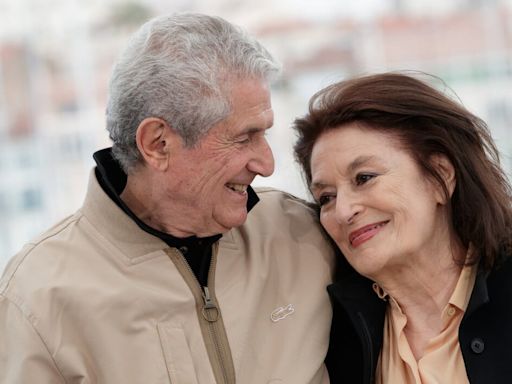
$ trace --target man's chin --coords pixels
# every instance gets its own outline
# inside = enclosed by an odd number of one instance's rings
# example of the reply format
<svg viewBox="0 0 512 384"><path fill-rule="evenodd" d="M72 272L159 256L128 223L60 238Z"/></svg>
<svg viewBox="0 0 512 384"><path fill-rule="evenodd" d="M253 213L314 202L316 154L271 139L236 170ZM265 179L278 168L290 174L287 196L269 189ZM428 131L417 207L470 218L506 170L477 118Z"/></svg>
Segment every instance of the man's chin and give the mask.
<svg viewBox="0 0 512 384"><path fill-rule="evenodd" d="M247 209L244 208L237 212L234 211L222 218L223 219L216 222L225 230L222 232L226 232L234 228L238 227L242 225L246 222L248 215Z"/></svg>

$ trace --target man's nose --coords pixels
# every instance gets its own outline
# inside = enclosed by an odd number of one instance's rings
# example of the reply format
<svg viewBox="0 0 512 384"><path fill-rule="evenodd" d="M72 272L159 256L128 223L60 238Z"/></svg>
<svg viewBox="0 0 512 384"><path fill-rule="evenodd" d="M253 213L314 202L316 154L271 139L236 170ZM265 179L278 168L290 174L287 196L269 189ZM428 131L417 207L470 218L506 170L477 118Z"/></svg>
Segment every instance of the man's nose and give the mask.
<svg viewBox="0 0 512 384"><path fill-rule="evenodd" d="M274 159L272 151L266 139L262 138L261 142L258 147L254 149L254 154L253 158L249 162L247 168L252 172L260 175L264 177L270 176L274 171Z"/></svg>

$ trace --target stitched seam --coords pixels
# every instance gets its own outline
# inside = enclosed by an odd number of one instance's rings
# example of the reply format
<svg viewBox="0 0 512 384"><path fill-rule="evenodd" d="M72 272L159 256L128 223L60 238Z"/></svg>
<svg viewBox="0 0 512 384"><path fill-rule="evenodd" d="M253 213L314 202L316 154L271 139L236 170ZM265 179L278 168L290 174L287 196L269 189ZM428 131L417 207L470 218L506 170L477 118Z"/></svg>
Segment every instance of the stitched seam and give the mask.
<svg viewBox="0 0 512 384"><path fill-rule="evenodd" d="M44 241L59 234L68 227L73 224L78 222L82 216L80 216L76 219L71 221L57 231L52 233L36 242L30 242L26 245L32 245L32 247L26 251L25 255L21 259L18 263L13 271L12 271L10 276L4 284L0 285L0 294L4 294L8 289L18 270L29 254L31 254L36 248L39 245Z"/></svg>
<svg viewBox="0 0 512 384"><path fill-rule="evenodd" d="M65 219L60 223L56 224L55 227L51 228L48 232L50 232L45 236L38 239L40 240L33 242L35 241L30 241L26 244L32 244L36 246L43 242L44 241L61 233L62 231L66 229L71 225L75 223L78 223L83 216L83 214L79 211L74 214L75 215L70 216L66 219ZM64 224L65 220L69 220L65 225ZM59 227L58 229L56 228Z"/></svg>
<svg viewBox="0 0 512 384"><path fill-rule="evenodd" d="M2 294L0 296L4 297L6 301L16 308L20 313L23 319L29 324L31 328L39 338L41 342L46 350L49 356L61 378L64 383L68 383L67 382L61 370L53 357L47 344L44 340L42 336L31 321L28 318L18 304L13 301L8 297Z"/></svg>
<svg viewBox="0 0 512 384"><path fill-rule="evenodd" d="M119 247L113 242L107 238L94 226L92 221L88 217L84 215L83 218L87 223L87 227L83 227L84 230L101 238L105 244L106 244L114 250L121 256L125 266L129 268L139 264L148 260L160 257L165 257L165 248L172 248L167 245L160 250L158 250L139 256L135 257L131 259L125 255Z"/></svg>

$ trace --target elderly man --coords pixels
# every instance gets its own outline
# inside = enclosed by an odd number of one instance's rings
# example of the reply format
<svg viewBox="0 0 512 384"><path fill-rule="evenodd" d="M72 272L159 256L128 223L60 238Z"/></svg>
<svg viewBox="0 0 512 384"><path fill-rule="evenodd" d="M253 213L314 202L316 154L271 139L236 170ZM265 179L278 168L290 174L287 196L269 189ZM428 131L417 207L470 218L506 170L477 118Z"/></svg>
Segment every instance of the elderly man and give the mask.
<svg viewBox="0 0 512 384"><path fill-rule="evenodd" d="M323 363L327 348L331 311L325 287L331 280L332 252L317 224L314 213L305 203L287 194L268 189L256 192L249 187L256 175L269 176L273 171L273 157L264 133L274 124L268 83L280 69L266 50L257 42L223 19L194 14L159 17L143 25L113 68L106 122L114 147L94 154L95 162L83 208L26 246L9 264L0 283L0 383L124 383L243 383L328 383Z"/></svg>

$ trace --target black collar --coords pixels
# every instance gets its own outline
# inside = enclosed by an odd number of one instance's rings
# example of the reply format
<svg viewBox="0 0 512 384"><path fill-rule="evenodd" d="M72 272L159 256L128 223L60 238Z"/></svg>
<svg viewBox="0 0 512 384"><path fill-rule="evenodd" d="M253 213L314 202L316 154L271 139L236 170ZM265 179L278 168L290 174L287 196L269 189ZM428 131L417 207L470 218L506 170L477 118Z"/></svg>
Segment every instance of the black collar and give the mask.
<svg viewBox="0 0 512 384"><path fill-rule="evenodd" d="M183 238L175 237L167 233L154 229L146 224L136 216L122 200L120 196L126 185L127 177L117 161L113 158L111 148L107 148L94 153L93 157L97 165L95 169L95 174L99 183L103 189L114 202L143 230L161 239L171 246L179 248L179 247L199 244L203 246L207 246L212 244L221 238L222 234L201 238L194 236ZM247 190L248 194L247 209L249 211L258 203L259 199L254 190L249 186Z"/></svg>

